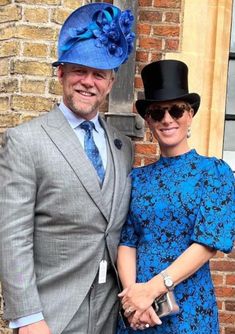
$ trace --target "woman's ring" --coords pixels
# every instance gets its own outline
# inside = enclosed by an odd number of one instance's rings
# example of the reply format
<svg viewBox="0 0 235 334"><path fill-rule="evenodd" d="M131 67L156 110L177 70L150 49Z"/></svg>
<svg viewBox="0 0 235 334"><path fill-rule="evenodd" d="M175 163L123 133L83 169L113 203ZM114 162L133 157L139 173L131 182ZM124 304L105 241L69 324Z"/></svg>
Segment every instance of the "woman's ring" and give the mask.
<svg viewBox="0 0 235 334"><path fill-rule="evenodd" d="M133 311L132 307L130 307L125 310L125 311L127 314L131 314Z"/></svg>
<svg viewBox="0 0 235 334"><path fill-rule="evenodd" d="M149 328L150 326L147 322L145 325L145 328Z"/></svg>

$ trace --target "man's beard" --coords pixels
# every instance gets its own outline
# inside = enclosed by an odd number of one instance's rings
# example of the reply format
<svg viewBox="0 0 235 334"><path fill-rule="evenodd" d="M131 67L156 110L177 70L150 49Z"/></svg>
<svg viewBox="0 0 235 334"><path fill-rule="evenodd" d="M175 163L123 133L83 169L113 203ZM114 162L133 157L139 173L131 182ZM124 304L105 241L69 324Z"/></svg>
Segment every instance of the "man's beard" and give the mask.
<svg viewBox="0 0 235 334"><path fill-rule="evenodd" d="M76 114L79 116L85 115L84 116L97 112L98 112L99 107L101 102L97 101L93 104L87 104L83 102L78 102L78 103L74 102L74 100L73 96L67 96L68 107ZM82 104L83 106L84 107L79 107L79 104Z"/></svg>

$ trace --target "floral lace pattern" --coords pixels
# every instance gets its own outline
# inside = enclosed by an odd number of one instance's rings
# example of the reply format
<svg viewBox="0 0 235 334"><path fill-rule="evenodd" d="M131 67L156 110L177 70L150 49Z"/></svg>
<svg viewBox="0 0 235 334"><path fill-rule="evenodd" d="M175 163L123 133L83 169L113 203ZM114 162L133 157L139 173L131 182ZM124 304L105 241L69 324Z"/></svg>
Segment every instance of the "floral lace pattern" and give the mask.
<svg viewBox="0 0 235 334"><path fill-rule="evenodd" d="M167 267L187 248L194 242L202 244L228 253L232 250L235 234L234 175L226 163L215 158L209 158L198 155L194 149L183 155L171 158L162 158L157 162L148 166L134 169L132 173L133 184L131 202L128 219L122 230L121 244L137 248L137 282L143 282L147 281ZM208 262L195 273L190 277L176 286L175 291L176 298L180 308L179 314L162 318L162 325L140 331L141 330L124 329L120 323L117 332L119 334L135 333L162 334L219 334L218 311Z"/></svg>

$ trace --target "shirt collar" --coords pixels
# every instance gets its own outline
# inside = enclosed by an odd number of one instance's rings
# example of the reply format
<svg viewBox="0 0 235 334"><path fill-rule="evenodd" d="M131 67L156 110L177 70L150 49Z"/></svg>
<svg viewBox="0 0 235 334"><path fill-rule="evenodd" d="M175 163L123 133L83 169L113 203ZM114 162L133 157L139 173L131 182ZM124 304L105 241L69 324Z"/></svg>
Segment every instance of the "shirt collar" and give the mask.
<svg viewBox="0 0 235 334"><path fill-rule="evenodd" d="M70 125L73 129L75 129L84 121L86 121L86 119L80 117L73 112L65 105L63 101L62 101L59 106L60 109L64 115ZM94 123L96 132L99 132L103 129L102 128L99 121L98 112L95 117L90 120L91 121Z"/></svg>

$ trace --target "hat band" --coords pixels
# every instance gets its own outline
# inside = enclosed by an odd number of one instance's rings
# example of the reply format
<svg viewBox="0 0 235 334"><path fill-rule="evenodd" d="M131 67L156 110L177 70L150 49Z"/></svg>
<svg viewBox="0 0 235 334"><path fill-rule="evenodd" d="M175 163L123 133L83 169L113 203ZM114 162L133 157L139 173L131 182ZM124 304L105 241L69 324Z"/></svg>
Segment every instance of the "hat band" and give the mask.
<svg viewBox="0 0 235 334"><path fill-rule="evenodd" d="M157 100L164 101L177 99L184 96L189 94L189 92L187 90L183 89L178 89L172 88L172 91L169 87L166 91L166 89L161 89L153 91L148 90L148 93L145 93L145 98L148 100Z"/></svg>

